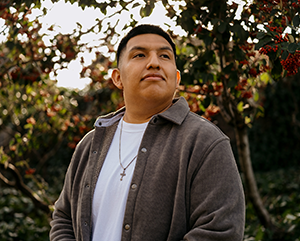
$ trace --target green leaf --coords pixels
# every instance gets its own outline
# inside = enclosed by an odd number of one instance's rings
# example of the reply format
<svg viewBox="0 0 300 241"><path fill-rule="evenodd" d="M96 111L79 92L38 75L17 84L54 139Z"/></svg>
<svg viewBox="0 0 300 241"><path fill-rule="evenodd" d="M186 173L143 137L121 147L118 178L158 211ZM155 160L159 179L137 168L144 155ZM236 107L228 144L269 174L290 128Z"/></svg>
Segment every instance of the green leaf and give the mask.
<svg viewBox="0 0 300 241"><path fill-rule="evenodd" d="M101 3L100 6L100 10L105 16L107 12L107 8L108 4L106 3Z"/></svg>
<svg viewBox="0 0 300 241"><path fill-rule="evenodd" d="M206 110L206 109L202 104L201 102L199 106L200 108L204 113Z"/></svg>
<svg viewBox="0 0 300 241"><path fill-rule="evenodd" d="M218 23L219 21L220 20L216 18L211 20L212 25L214 25Z"/></svg>
<svg viewBox="0 0 300 241"><path fill-rule="evenodd" d="M25 125L24 126L25 129L29 129L33 128L33 125L30 123L29 123Z"/></svg>
<svg viewBox="0 0 300 241"><path fill-rule="evenodd" d="M237 106L237 110L240 112L243 112L243 108L244 104L241 100L241 102L239 102Z"/></svg>
<svg viewBox="0 0 300 241"><path fill-rule="evenodd" d="M262 240L264 235L264 232L263 227L260 227L256 235L255 240L258 240L256 241L261 240Z"/></svg>
<svg viewBox="0 0 300 241"><path fill-rule="evenodd" d="M261 39L266 36L266 33L264 32L259 32L256 37L259 39Z"/></svg>
<svg viewBox="0 0 300 241"><path fill-rule="evenodd" d="M272 38L270 36L266 36L258 42L255 46L255 50L257 50L269 43L272 42Z"/></svg>
<svg viewBox="0 0 300 241"><path fill-rule="evenodd" d="M252 122L251 118L247 116L245 118L245 124L248 124Z"/></svg>
<svg viewBox="0 0 300 241"><path fill-rule="evenodd" d="M137 7L141 5L140 3L136 3L134 4L133 4L132 8L133 8Z"/></svg>
<svg viewBox="0 0 300 241"><path fill-rule="evenodd" d="M0 148L0 163L5 165L6 166L8 164L9 158L5 153L2 145Z"/></svg>
<svg viewBox="0 0 300 241"><path fill-rule="evenodd" d="M248 38L248 34L242 26L239 25L241 24L236 24L230 28L232 32L234 32L237 37L240 41L242 41Z"/></svg>
<svg viewBox="0 0 300 241"><path fill-rule="evenodd" d="M207 97L203 100L202 104L203 102L203 106L205 109L211 104L211 100L210 96L205 96Z"/></svg>
<svg viewBox="0 0 300 241"><path fill-rule="evenodd" d="M206 46L208 46L212 44L213 40L213 38L211 36L207 35L203 38L203 40Z"/></svg>
<svg viewBox="0 0 300 241"><path fill-rule="evenodd" d="M147 3L144 8L143 6L140 10L140 15L143 19L143 17L147 17L150 16L153 10L154 6L154 2L152 1L151 0L149 4Z"/></svg>
<svg viewBox="0 0 300 241"><path fill-rule="evenodd" d="M218 30L220 33L224 33L226 31L227 23L222 21L218 27Z"/></svg>
<svg viewBox="0 0 300 241"><path fill-rule="evenodd" d="M298 45L296 43L293 43L289 44L288 48L288 52L291 53L295 53L296 49L297 51Z"/></svg>
<svg viewBox="0 0 300 241"><path fill-rule="evenodd" d="M293 19L293 24L295 28L298 28L300 23L300 19L299 15L300 14L296 15L295 16Z"/></svg>
<svg viewBox="0 0 300 241"><path fill-rule="evenodd" d="M259 99L259 94L260 93L256 92L255 91L254 96L253 98L256 103Z"/></svg>
<svg viewBox="0 0 300 241"><path fill-rule="evenodd" d="M288 42L284 42L280 44L282 45L281 46L283 50L287 50L289 43Z"/></svg>
<svg viewBox="0 0 300 241"><path fill-rule="evenodd" d="M264 84L268 84L271 80L271 79L270 75L266 72L265 72L260 75L260 79L263 83L264 81ZM257 94L259 93L257 92L256 92Z"/></svg>

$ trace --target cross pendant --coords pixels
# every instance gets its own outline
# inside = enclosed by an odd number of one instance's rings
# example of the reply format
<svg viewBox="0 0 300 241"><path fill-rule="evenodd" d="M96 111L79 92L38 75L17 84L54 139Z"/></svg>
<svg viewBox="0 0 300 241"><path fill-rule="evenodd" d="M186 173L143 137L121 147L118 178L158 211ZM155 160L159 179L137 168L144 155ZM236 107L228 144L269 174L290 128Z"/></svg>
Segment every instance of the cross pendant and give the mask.
<svg viewBox="0 0 300 241"><path fill-rule="evenodd" d="M124 176L126 176L125 171L124 169L122 174L121 172L120 174L121 176L120 181L122 181Z"/></svg>

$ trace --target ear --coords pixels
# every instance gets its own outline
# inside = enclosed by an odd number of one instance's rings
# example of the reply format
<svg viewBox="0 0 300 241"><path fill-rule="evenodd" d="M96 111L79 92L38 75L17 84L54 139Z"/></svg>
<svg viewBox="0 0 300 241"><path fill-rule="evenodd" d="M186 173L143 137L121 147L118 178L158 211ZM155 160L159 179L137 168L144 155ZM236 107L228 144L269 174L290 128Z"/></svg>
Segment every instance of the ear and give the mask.
<svg viewBox="0 0 300 241"><path fill-rule="evenodd" d="M177 70L177 85L176 85L178 88L181 80L181 74L179 70Z"/></svg>
<svg viewBox="0 0 300 241"><path fill-rule="evenodd" d="M120 74L120 70L118 69L114 69L111 76L112 78L112 80L115 86L120 89L123 89L123 87Z"/></svg>

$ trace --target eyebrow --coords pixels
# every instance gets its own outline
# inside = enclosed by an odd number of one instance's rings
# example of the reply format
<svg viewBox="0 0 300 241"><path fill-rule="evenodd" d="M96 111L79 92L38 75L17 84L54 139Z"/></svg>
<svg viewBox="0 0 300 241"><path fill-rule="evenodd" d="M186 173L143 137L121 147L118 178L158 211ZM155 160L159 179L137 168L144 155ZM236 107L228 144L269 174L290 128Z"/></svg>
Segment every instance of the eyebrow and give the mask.
<svg viewBox="0 0 300 241"><path fill-rule="evenodd" d="M143 51L147 50L147 48L139 46L135 46L133 47L128 51L131 52L137 50L143 50ZM160 50L168 50L172 52L173 54L173 50L168 46L164 46L157 49Z"/></svg>

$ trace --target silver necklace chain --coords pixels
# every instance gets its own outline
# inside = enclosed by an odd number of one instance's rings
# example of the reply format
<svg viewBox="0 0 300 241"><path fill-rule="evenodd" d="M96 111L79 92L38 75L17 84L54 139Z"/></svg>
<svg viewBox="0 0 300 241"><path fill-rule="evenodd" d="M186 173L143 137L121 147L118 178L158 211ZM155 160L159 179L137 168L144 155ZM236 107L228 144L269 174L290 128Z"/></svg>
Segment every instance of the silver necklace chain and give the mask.
<svg viewBox="0 0 300 241"><path fill-rule="evenodd" d="M121 157L121 140L123 125L123 119L122 117L121 124L120 132L119 141L119 163L123 170L123 172L119 174L121 175L120 181L122 181L124 176L126 176L126 172L125 174L126 169L130 166L137 156L137 155L132 159L126 167L123 166L121 160L122 160Z"/></svg>

